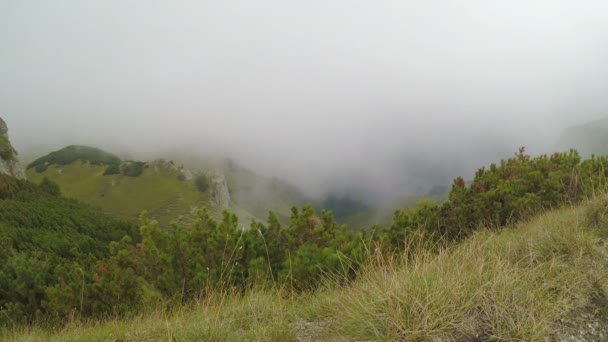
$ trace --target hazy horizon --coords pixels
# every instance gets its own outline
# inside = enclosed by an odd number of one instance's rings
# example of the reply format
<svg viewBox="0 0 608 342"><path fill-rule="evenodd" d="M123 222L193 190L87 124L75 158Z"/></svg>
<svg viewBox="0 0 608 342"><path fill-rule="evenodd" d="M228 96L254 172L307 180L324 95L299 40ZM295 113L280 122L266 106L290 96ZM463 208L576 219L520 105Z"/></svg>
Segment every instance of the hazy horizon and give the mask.
<svg viewBox="0 0 608 342"><path fill-rule="evenodd" d="M608 3L597 1L472 1L468 2L360 1L312 1L301 3L283 1L231 2L189 1L168 4L145 1L5 1L0 4L0 116L8 123L11 140L22 155L50 152L70 144L89 145L142 157L159 157L173 149L185 149L188 154L231 158L259 173L286 179L314 195L333 189L357 189L379 199L423 192L420 182L442 182L509 155L523 144L532 153L551 152L557 136L567 127L607 115L608 61Z"/></svg>

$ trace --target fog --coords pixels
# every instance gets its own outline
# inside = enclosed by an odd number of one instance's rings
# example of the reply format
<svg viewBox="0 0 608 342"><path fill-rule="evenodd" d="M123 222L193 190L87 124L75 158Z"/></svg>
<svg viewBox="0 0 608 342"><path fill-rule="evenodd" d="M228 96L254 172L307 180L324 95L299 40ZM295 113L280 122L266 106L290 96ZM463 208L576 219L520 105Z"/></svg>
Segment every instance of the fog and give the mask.
<svg viewBox="0 0 608 342"><path fill-rule="evenodd" d="M608 113L608 3L604 1L515 0L511 1L174 1L5 1L0 2L0 114L9 125L11 139L22 156L52 151L68 144L92 145L142 158L161 156L171 150L182 149L191 155L231 158L261 174L284 178L313 194L342 189L365 192L375 200L423 192L458 175L466 176L479 166L512 154L522 144L532 153L549 152L562 128L604 116Z"/></svg>

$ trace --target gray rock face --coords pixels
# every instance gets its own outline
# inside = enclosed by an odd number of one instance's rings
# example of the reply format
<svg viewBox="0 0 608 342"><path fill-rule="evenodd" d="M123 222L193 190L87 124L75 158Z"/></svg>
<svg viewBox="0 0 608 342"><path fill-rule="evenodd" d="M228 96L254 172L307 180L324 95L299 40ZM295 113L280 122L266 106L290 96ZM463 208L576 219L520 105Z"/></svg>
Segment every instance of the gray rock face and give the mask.
<svg viewBox="0 0 608 342"><path fill-rule="evenodd" d="M0 155L0 173L9 175L19 179L26 179L26 175L17 158L17 154L12 146L8 137L8 128L6 124L2 118L0 118L0 145L0 149L2 152Z"/></svg>
<svg viewBox="0 0 608 342"><path fill-rule="evenodd" d="M223 208L229 208L231 200L230 194L227 182L223 173L215 172L209 175L212 200L213 200L216 206Z"/></svg>
<svg viewBox="0 0 608 342"><path fill-rule="evenodd" d="M189 169L185 168L183 168L179 170L182 176L183 176L186 181L190 181L194 178L192 173Z"/></svg>
<svg viewBox="0 0 608 342"><path fill-rule="evenodd" d="M21 166L18 161L12 160L7 161L3 160L0 156L0 174L7 174L19 179L26 179L26 174L22 167Z"/></svg>

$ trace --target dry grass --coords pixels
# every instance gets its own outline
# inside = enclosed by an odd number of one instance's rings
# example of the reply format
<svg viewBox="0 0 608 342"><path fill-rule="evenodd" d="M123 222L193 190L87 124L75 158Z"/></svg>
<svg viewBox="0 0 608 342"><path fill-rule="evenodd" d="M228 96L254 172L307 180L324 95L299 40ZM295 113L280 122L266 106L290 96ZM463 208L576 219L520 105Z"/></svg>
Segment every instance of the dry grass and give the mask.
<svg viewBox="0 0 608 342"><path fill-rule="evenodd" d="M14 341L39 341L43 340L64 341L242 341L276 341L295 340L295 336L288 326L291 317L285 317L292 303L283 290L271 291L254 291L244 294L217 292L210 297L177 309L170 313L166 313L161 310L155 310L127 320L117 319L102 323L92 322L84 324L76 321L67 324L62 330L53 332L41 328L27 327L0 334L0 339Z"/></svg>
<svg viewBox="0 0 608 342"><path fill-rule="evenodd" d="M557 321L571 310L586 305L595 292L605 291L604 284L607 276L603 247L599 247L597 233L580 225L581 209L567 209L544 214L529 224L497 233L486 231L480 232L457 247L433 254L419 250L406 260L394 260L376 259L350 289L331 292L332 302L328 307L333 309L333 336L361 340L459 340L463 339L504 340L542 340L555 332Z"/></svg>

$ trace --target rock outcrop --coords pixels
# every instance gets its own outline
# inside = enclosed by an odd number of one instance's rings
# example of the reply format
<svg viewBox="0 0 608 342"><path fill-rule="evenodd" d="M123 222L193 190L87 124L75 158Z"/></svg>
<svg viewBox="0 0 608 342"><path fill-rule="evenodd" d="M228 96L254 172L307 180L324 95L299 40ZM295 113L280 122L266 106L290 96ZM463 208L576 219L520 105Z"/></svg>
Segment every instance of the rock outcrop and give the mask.
<svg viewBox="0 0 608 342"><path fill-rule="evenodd" d="M227 182L225 177L223 173L217 172L213 172L209 175L210 183L211 196L215 205L222 208L229 208L231 200L230 194Z"/></svg>
<svg viewBox="0 0 608 342"><path fill-rule="evenodd" d="M6 124L2 118L0 118L0 174L7 174L19 179L26 179L26 175L17 158L17 152L12 146L8 137L8 128Z"/></svg>
<svg viewBox="0 0 608 342"><path fill-rule="evenodd" d="M184 167L182 167L179 171L181 176L184 180L189 181L193 180L194 178L194 177L191 171L188 169Z"/></svg>

